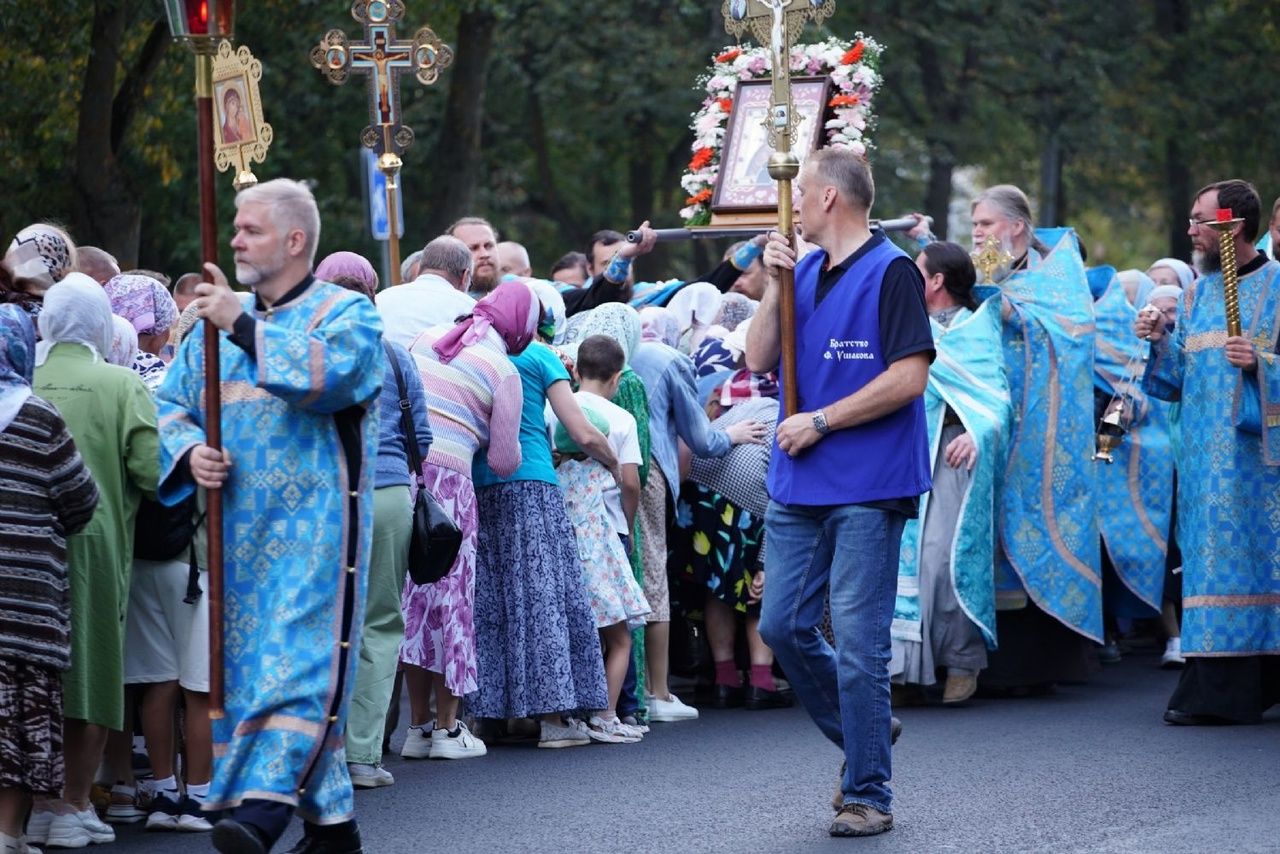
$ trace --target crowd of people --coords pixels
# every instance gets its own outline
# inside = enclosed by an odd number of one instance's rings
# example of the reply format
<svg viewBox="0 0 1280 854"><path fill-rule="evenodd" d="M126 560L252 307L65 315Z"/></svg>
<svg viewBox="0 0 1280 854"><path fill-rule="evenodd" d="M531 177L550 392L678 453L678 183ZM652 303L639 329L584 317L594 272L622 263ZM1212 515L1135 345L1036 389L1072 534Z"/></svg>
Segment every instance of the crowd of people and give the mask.
<svg viewBox="0 0 1280 854"><path fill-rule="evenodd" d="M113 842L116 822L212 834L219 851L269 852L297 814L306 830L292 852L360 852L353 789L395 784L383 761L405 692L409 708L400 757L458 760L484 756L493 744L524 737L547 749L637 743L658 724L697 719L699 705L767 711L800 702L844 754L831 833L864 836L891 829L892 705L1042 694L1117 659L1137 620L1163 634L1162 666L1184 668L1164 719L1177 724L1252 722L1280 698L1279 538L1264 508L1280 486L1275 368L1280 266L1254 247L1262 211L1256 190L1240 180L1209 185L1194 199L1190 229L1200 271L1167 257L1145 271L1087 268L1074 231L1034 229L1026 195L1005 184L972 201L974 252L932 238L921 216L913 259L868 220L875 188L864 160L827 149L807 161L796 187L803 239L763 234L730 247L715 269L674 280L636 283L632 267L657 241L645 222L635 243L607 230L536 278L527 251L480 217L465 217L404 261L401 284L384 288L368 259L339 250L318 261L319 209L304 183L274 179L238 194L232 244L238 293L217 266L179 277L119 268L111 256L46 223L18 232L0 274L0 584L0 840L5 854ZM210 489L221 495L224 714L211 716L206 506ZM438 580L417 584L410 556L425 507L461 534L456 558ZM798 414L783 413L778 272L795 270ZM1246 335L1225 335L1217 220L1231 215ZM218 335L222 447L209 446L204 337ZM697 697L672 693L672 670L697 679Z"/></svg>

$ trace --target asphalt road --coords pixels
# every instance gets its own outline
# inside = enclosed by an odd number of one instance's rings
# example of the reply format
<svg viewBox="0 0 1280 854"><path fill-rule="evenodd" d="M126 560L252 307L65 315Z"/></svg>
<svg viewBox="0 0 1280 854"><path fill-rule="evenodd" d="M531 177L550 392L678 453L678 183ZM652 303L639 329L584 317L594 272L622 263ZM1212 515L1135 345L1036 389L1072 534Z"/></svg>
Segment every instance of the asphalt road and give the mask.
<svg viewBox="0 0 1280 854"><path fill-rule="evenodd" d="M1131 655L1084 685L1061 687L1052 697L975 702L967 708L912 708L899 711L906 730L895 750L895 830L869 839L831 839L826 833L840 756L800 711L705 711L698 722L658 725L642 743L544 751L530 745L496 746L482 760L387 762L398 782L387 789L357 793L358 817L369 854L436 852L859 852L1038 851L1067 852L1280 852L1280 715L1276 709L1260 727L1172 728L1159 719L1177 676L1156 669L1154 655ZM148 834L135 827L122 830L112 851L193 853L212 850L205 835Z"/></svg>

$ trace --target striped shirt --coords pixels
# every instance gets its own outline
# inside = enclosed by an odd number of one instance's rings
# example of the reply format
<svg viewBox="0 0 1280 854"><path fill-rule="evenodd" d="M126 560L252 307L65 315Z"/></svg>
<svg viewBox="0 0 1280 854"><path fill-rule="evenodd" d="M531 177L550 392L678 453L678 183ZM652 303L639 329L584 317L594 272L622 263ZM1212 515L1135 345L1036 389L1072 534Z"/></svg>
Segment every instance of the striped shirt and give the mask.
<svg viewBox="0 0 1280 854"><path fill-rule="evenodd" d="M505 344L497 333L491 330L481 341L465 348L445 365L431 346L452 327L440 326L423 332L409 348L421 373L428 404L428 418L433 441L425 462L455 471L471 480L473 457L479 448L487 446L489 467L500 476L508 476L518 469L522 459L519 438L523 392L519 372L507 356Z"/></svg>
<svg viewBox="0 0 1280 854"><path fill-rule="evenodd" d="M60 670L70 667L70 586L67 563L66 537L81 531L91 520L99 499L97 487L58 411L49 403L35 396L28 398L12 423L0 435L0 657Z"/></svg>

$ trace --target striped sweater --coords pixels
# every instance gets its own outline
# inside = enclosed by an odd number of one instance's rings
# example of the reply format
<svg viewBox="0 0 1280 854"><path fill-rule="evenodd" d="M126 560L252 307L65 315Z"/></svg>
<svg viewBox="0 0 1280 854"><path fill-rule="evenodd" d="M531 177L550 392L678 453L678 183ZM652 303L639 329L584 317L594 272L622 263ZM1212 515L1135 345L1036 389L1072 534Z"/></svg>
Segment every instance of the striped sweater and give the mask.
<svg viewBox="0 0 1280 854"><path fill-rule="evenodd" d="M519 372L507 356L505 344L497 333L491 330L482 340L465 348L447 364L440 361L432 346L451 327L435 327L421 334L409 348L421 373L427 400L432 442L426 462L455 471L471 480L473 456L480 447L488 447L488 464L499 476L508 476L520 467L521 460L519 433L523 401L523 391Z"/></svg>
<svg viewBox="0 0 1280 854"><path fill-rule="evenodd" d="M0 435L0 657L63 671L70 666L70 600L66 538L82 530L91 519L99 500L97 487L58 411L49 403L35 396L28 398L12 423Z"/></svg>

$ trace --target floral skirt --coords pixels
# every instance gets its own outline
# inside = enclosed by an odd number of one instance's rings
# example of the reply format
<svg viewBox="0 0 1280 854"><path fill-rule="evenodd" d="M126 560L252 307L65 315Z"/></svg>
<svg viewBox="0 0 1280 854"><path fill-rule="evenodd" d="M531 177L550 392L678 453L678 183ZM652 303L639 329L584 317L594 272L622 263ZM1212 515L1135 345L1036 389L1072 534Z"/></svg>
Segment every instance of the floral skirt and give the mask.
<svg viewBox="0 0 1280 854"><path fill-rule="evenodd" d="M14 788L24 789L33 794L60 798L64 783L63 736L63 695L60 672L41 666L0 657L0 789Z"/></svg>
<svg viewBox="0 0 1280 854"><path fill-rule="evenodd" d="M467 698L469 710L479 718L529 717L572 710L605 708L608 704L602 654L594 614L585 589L573 528L566 513L564 495L557 485L539 481L520 481L481 488L476 495L480 522L477 556L474 613L478 669L478 690Z"/></svg>
<svg viewBox="0 0 1280 854"><path fill-rule="evenodd" d="M604 499L604 491L612 482L612 475L597 462L571 460L562 464L557 470L564 496L568 516L574 528L584 586L599 629L624 621L632 629L644 626L644 619L651 609L643 591L635 579L626 550L611 523Z"/></svg>
<svg viewBox="0 0 1280 854"><path fill-rule="evenodd" d="M462 542L457 559L446 576L434 584L416 585L408 579L401 595L406 634L400 650L401 661L444 675L446 687L453 695L461 697L477 690L477 661L473 610L477 540L479 527L475 492L470 478L452 470L428 463L424 467L427 491L451 516L462 532Z"/></svg>
<svg viewBox="0 0 1280 854"><path fill-rule="evenodd" d="M679 584L680 592L676 594L685 613L701 610L702 604L696 591L708 590L718 599L741 613L758 612L760 603L749 604L749 591L753 576L759 569L764 528L762 520L717 493L687 481L683 487L677 509L677 528L672 537L672 571Z"/></svg>

